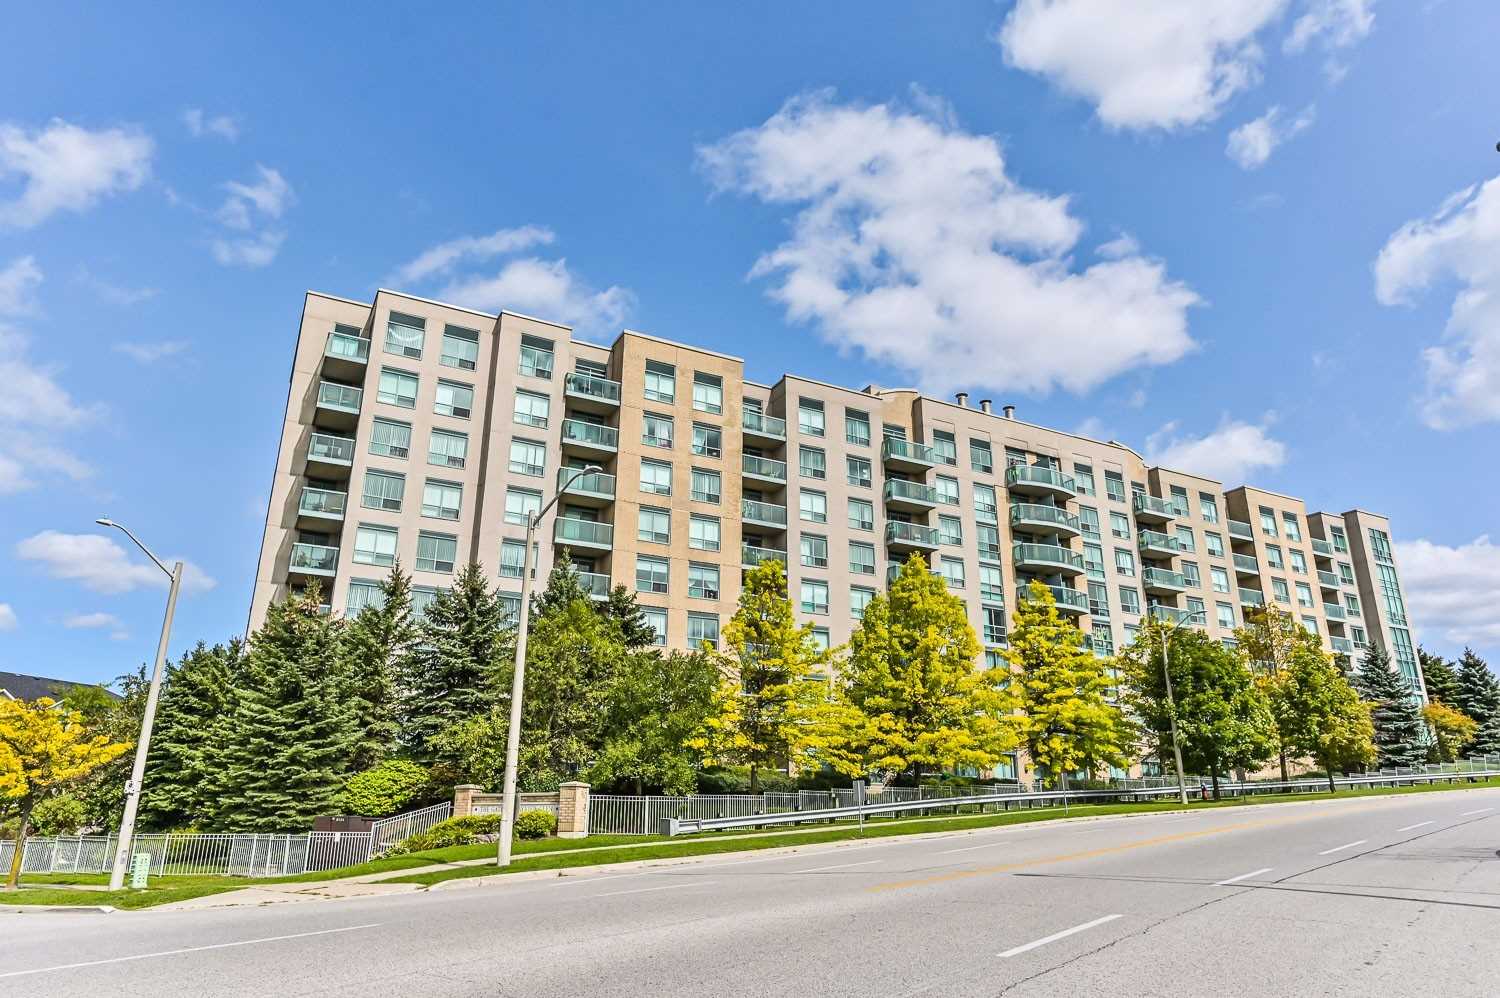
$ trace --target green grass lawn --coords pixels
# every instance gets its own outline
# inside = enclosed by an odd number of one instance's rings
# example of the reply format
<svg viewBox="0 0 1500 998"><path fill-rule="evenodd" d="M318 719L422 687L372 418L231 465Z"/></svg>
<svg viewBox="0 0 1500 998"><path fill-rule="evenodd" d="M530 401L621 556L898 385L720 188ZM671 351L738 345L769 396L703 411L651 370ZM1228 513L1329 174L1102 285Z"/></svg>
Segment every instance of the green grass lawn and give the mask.
<svg viewBox="0 0 1500 998"><path fill-rule="evenodd" d="M756 850L847 840L860 835L854 821L803 828L788 827L770 831L712 832L683 837L603 835L579 839L547 839L516 842L513 864L503 871L487 864L403 875L399 871L437 864L494 858L494 843L463 845L380 859L348 867L278 878L252 878L217 876L154 876L145 890L115 892L71 889L67 887L107 885L108 874L56 874L24 876L22 891L0 893L0 904L57 905L109 905L119 908L141 908L258 885L313 882L372 874L391 873L383 881L429 885L447 880L490 875ZM874 838L1014 825L1076 817L1160 812L1182 808L1175 800L1147 803L1076 805L1065 812L1057 807L926 817L867 819L863 837ZM1213 802L1190 802L1192 809L1240 808L1291 800L1312 801L1339 798L1442 792L1500 786L1500 779L1473 784L1439 784L1329 793L1262 796Z"/></svg>

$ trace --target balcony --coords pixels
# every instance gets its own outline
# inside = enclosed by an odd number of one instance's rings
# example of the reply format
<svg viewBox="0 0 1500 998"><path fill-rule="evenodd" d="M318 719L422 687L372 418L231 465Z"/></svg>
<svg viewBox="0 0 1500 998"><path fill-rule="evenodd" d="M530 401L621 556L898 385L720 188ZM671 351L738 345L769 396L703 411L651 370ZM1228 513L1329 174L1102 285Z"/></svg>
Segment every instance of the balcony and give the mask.
<svg viewBox="0 0 1500 998"><path fill-rule="evenodd" d="M1040 573L1059 572L1066 575L1079 575L1084 573L1084 556L1063 546L1047 544L1017 543L1013 545L1013 558L1017 569Z"/></svg>
<svg viewBox="0 0 1500 998"><path fill-rule="evenodd" d="M1237 554L1232 555L1235 570L1237 574L1251 576L1258 576L1260 571L1257 559L1253 555Z"/></svg>
<svg viewBox="0 0 1500 998"><path fill-rule="evenodd" d="M1160 525L1171 522L1178 515L1176 509L1166 500L1143 493L1136 493L1133 498L1133 506L1137 523Z"/></svg>
<svg viewBox="0 0 1500 998"><path fill-rule="evenodd" d="M770 446L783 445L786 441L786 423L784 419L767 415L762 412L747 408L742 411L742 431L745 441Z"/></svg>
<svg viewBox="0 0 1500 998"><path fill-rule="evenodd" d="M742 458L742 472L744 477L776 485L784 485L787 480L787 467L784 461L746 454Z"/></svg>
<svg viewBox="0 0 1500 998"><path fill-rule="evenodd" d="M339 547L304 543L293 543L288 568L289 575L325 578L335 576L339 553Z"/></svg>
<svg viewBox="0 0 1500 998"><path fill-rule="evenodd" d="M1331 645L1334 652L1341 655L1352 655L1354 649L1350 639L1335 636L1330 638Z"/></svg>
<svg viewBox="0 0 1500 998"><path fill-rule="evenodd" d="M588 548L608 551L612 548L612 524L567 517L558 517L555 522L554 541L569 548Z"/></svg>
<svg viewBox="0 0 1500 998"><path fill-rule="evenodd" d="M885 539L888 548L893 551L900 550L910 551L914 550L931 551L936 550L939 545L938 530L934 527L900 521L891 521L886 524Z"/></svg>
<svg viewBox="0 0 1500 998"><path fill-rule="evenodd" d="M904 566L904 562L892 562L887 565L885 578L888 587L893 584L900 575ZM941 573L936 569L929 568L928 573L936 577L942 578Z"/></svg>
<svg viewBox="0 0 1500 998"><path fill-rule="evenodd" d="M564 452L599 458L609 458L618 451L618 430L614 427L573 419L564 419L561 424L561 444Z"/></svg>
<svg viewBox="0 0 1500 998"><path fill-rule="evenodd" d="M932 447L894 437L887 437L882 441L881 452L882 462L887 469L922 474L936 465L936 457Z"/></svg>
<svg viewBox="0 0 1500 998"><path fill-rule="evenodd" d="M1327 589L1339 589L1341 580L1339 576L1335 573L1323 570L1318 570L1317 574L1319 581L1321 587Z"/></svg>
<svg viewBox="0 0 1500 998"><path fill-rule="evenodd" d="M1326 619L1341 622L1346 620L1347 616L1343 605L1332 603L1324 603L1323 608Z"/></svg>
<svg viewBox="0 0 1500 998"><path fill-rule="evenodd" d="M619 410L622 387L619 382L596 376L574 372L566 375L564 379L565 396L571 409L607 415Z"/></svg>
<svg viewBox="0 0 1500 998"><path fill-rule="evenodd" d="M367 366L370 346L370 340L351 334L335 331L329 333L325 345L323 368L324 372L334 377L352 380L363 380Z"/></svg>
<svg viewBox="0 0 1500 998"><path fill-rule="evenodd" d="M1186 577L1181 573L1171 571L1154 567L1146 567L1142 572L1142 580L1144 589L1149 593L1160 595L1173 595L1183 592L1188 588Z"/></svg>
<svg viewBox="0 0 1500 998"><path fill-rule="evenodd" d="M1240 603L1245 606L1253 606L1258 607L1265 605L1265 600L1262 591L1254 589L1238 588L1238 594Z"/></svg>
<svg viewBox="0 0 1500 998"><path fill-rule="evenodd" d="M784 567L787 562L787 551L779 549L759 547L747 544L741 544L742 554L741 568L753 568L767 561L780 561Z"/></svg>
<svg viewBox="0 0 1500 998"><path fill-rule="evenodd" d="M1312 538L1310 543L1316 557L1333 557L1333 550L1331 544L1325 540L1317 538Z"/></svg>
<svg viewBox="0 0 1500 998"><path fill-rule="evenodd" d="M1010 505L1010 524L1014 530L1023 530L1046 534L1053 534L1069 538L1077 536L1081 533L1081 523L1079 517L1057 507L1038 504L1014 503Z"/></svg>
<svg viewBox="0 0 1500 998"><path fill-rule="evenodd" d="M611 580L608 574L578 571L578 575L581 585L591 598L602 600L608 599L611 586Z"/></svg>
<svg viewBox="0 0 1500 998"><path fill-rule="evenodd" d="M314 432L310 435L306 457L306 473L312 477L336 480L347 479L350 475L355 449L354 438Z"/></svg>
<svg viewBox="0 0 1500 998"><path fill-rule="evenodd" d="M1232 537L1244 540L1254 540L1254 535L1252 526L1247 522L1230 519L1227 521L1228 527L1228 531Z"/></svg>
<svg viewBox="0 0 1500 998"><path fill-rule="evenodd" d="M558 470L557 480L558 488L567 496L572 504L585 506L602 507L613 502L616 494L616 478L612 475L600 472L589 473L573 478L580 469L572 468L562 468Z"/></svg>
<svg viewBox="0 0 1500 998"><path fill-rule="evenodd" d="M315 416L320 424L339 429L353 429L357 424L362 401L362 388L326 381L321 381L318 387Z"/></svg>
<svg viewBox="0 0 1500 998"><path fill-rule="evenodd" d="M742 520L746 523L785 531L787 524L787 506L748 499L742 499Z"/></svg>
<svg viewBox="0 0 1500 998"><path fill-rule="evenodd" d="M1076 494L1076 480L1050 467L1016 463L1007 468L1005 480L1008 491L1018 495L1049 496L1064 500L1072 499Z"/></svg>
<svg viewBox="0 0 1500 998"><path fill-rule="evenodd" d="M936 507L939 501L935 487L918 482L890 479L885 482L883 493L885 509L909 512L925 512Z"/></svg>
<svg viewBox="0 0 1500 998"><path fill-rule="evenodd" d="M1074 615L1083 615L1089 613L1089 599L1086 593L1074 589L1070 587L1053 585L1048 587L1052 594L1059 613Z"/></svg>
<svg viewBox="0 0 1500 998"><path fill-rule="evenodd" d="M347 492L320 488L311 486L304 486L299 497L297 520L298 527L311 530L328 530L331 524L341 523L344 519L347 502Z"/></svg>
<svg viewBox="0 0 1500 998"><path fill-rule="evenodd" d="M1176 538L1161 532L1148 530L1142 530L1138 536L1138 549L1143 556L1152 557L1173 557L1180 553L1181 547Z"/></svg>

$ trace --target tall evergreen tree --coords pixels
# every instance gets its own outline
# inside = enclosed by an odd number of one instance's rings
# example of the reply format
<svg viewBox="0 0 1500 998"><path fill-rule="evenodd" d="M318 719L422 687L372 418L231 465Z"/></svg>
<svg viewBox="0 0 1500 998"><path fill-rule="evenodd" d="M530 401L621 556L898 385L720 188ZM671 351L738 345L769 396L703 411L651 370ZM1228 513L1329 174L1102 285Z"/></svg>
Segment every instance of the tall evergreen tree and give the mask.
<svg viewBox="0 0 1500 998"><path fill-rule="evenodd" d="M1451 708L1457 708L1461 698L1458 676L1450 662L1438 655L1428 653L1425 649L1419 648L1418 653L1423 679L1429 701L1441 703Z"/></svg>
<svg viewBox="0 0 1500 998"><path fill-rule="evenodd" d="M450 726L491 710L499 700L498 674L503 662L502 637L507 628L499 595L490 587L478 563L471 563L460 571L452 588L439 594L428 606L420 627L420 647L405 675L401 716L402 737L419 760L435 763L433 739Z"/></svg>
<svg viewBox="0 0 1500 998"><path fill-rule="evenodd" d="M380 586L381 600L367 605L345 626L342 651L346 695L357 737L351 749L350 768L356 772L363 771L390 757L397 747L400 725L397 717L399 678L410 669L410 661L418 649L419 632L412 613L410 576L402 570L398 560Z"/></svg>
<svg viewBox="0 0 1500 998"><path fill-rule="evenodd" d="M168 667L161 691L148 760L147 776L141 799L141 820L145 827L162 829L202 825L209 820L214 808L213 783L224 762L224 756L231 734L231 723L244 666L244 645L238 638L212 648L202 642Z"/></svg>
<svg viewBox="0 0 1500 998"><path fill-rule="evenodd" d="M214 822L221 831L296 832L308 830L316 816L333 812L348 771L349 750L354 737L351 716L343 700L344 684L340 671L340 633L343 622L323 614L316 585L269 607L264 625L250 639L246 664L215 786Z"/></svg>
<svg viewBox="0 0 1500 998"><path fill-rule="evenodd" d="M1457 708L1476 722L1478 727L1466 750L1466 755L1475 756L1500 754L1500 685L1484 661L1470 649L1466 648L1460 660L1458 672L1459 687Z"/></svg>
<svg viewBox="0 0 1500 998"><path fill-rule="evenodd" d="M1353 688L1370 707L1378 765L1382 767L1403 767L1420 765L1426 761L1425 727L1414 693L1393 667L1388 653L1382 647L1371 645L1352 679Z"/></svg>

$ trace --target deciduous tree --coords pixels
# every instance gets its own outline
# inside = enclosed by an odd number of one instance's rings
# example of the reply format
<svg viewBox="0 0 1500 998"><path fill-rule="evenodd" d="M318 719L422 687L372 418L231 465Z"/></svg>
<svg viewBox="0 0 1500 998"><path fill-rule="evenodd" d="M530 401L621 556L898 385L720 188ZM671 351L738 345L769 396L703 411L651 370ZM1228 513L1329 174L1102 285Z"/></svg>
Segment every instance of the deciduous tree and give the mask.
<svg viewBox="0 0 1500 998"><path fill-rule="evenodd" d="M720 676L714 657L700 650L661 656L651 651L628 652L609 677L603 698L602 743L586 777L596 787L623 783L638 795L649 789L668 794L687 794L693 791L705 725L713 707Z"/></svg>
<svg viewBox="0 0 1500 998"><path fill-rule="evenodd" d="M1368 705L1362 701L1342 673L1319 648L1315 654L1294 653L1276 674L1265 676L1266 687L1279 732L1287 749L1312 757L1327 775L1331 792L1336 791L1335 770L1347 771L1367 765L1375 759L1374 732Z"/></svg>
<svg viewBox="0 0 1500 998"><path fill-rule="evenodd" d="M1327 661L1318 637L1294 619L1292 615L1273 606L1245 609L1245 625L1235 631L1236 647L1248 669L1265 684L1272 683L1280 673L1296 662L1312 659ZM1288 758L1289 740L1278 724L1278 755L1282 781L1289 780Z"/></svg>
<svg viewBox="0 0 1500 998"><path fill-rule="evenodd" d="M1432 702L1423 708L1422 715L1433 734L1436 762L1451 763L1461 758L1479 726L1473 719L1444 703Z"/></svg>

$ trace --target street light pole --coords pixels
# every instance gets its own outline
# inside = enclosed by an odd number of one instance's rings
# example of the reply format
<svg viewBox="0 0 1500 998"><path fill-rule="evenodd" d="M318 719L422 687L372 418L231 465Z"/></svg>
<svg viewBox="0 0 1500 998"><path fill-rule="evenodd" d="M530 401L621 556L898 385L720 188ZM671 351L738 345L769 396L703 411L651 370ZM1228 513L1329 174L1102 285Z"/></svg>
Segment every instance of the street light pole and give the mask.
<svg viewBox="0 0 1500 998"><path fill-rule="evenodd" d="M116 891L122 889L129 862L134 826L144 779L144 775L174 614L184 567L178 560L170 571L129 529L107 518L98 518L95 523L121 530L160 568L170 577L169 595L157 650L140 732L136 745L131 777L125 788L125 800L118 841L111 871L109 890Z"/></svg>
<svg viewBox="0 0 1500 998"><path fill-rule="evenodd" d="M1191 612L1178 617L1176 621L1170 628L1164 625L1161 629L1161 635L1163 658L1163 674L1176 772L1181 803L1186 805L1188 801L1180 743L1177 726L1175 702L1169 667L1169 639L1182 624L1200 615L1206 617L1206 610Z"/></svg>
<svg viewBox="0 0 1500 998"><path fill-rule="evenodd" d="M529 632L529 614L533 585L532 553L536 529L542 519L574 481L586 475L603 471L599 465L590 465L578 470L561 484L551 500L534 514L528 516L522 571L522 599L519 616L507 736L506 757L502 791L502 808L496 862L499 867L510 866L515 815L516 787L527 641Z"/></svg>

